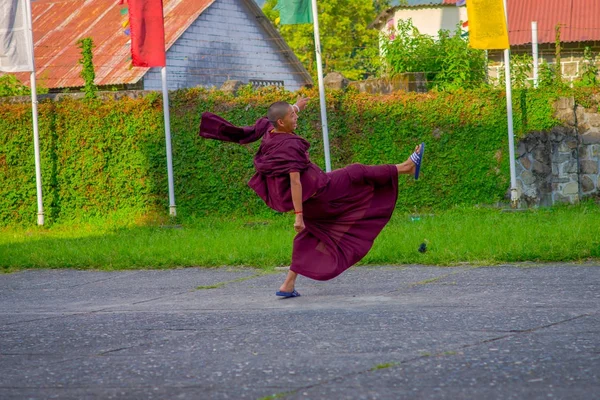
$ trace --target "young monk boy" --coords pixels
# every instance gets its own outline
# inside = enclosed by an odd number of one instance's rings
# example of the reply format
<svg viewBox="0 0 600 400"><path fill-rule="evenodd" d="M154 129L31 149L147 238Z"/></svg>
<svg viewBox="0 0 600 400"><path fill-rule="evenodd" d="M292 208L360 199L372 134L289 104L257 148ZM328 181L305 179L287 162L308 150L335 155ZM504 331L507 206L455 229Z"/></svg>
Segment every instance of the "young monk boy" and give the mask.
<svg viewBox="0 0 600 400"><path fill-rule="evenodd" d="M256 172L248 184L272 209L281 212L295 211L294 229L298 232L294 239L291 265L287 277L275 295L287 298L300 296L294 285L298 274L317 280L328 280L334 278L359 261L368 253L376 237L391 218L397 199L399 174L413 174L417 180L425 147L423 143L417 146L414 153L402 164L371 166L355 164L327 173L310 161L308 150L310 146L306 140L294 133L297 126L298 113L304 109L308 99L303 98L293 105L283 102L276 102L269 107L266 118L258 119L254 126L236 127L215 114L203 112L199 133L202 137L245 144L263 138L254 160Z"/></svg>

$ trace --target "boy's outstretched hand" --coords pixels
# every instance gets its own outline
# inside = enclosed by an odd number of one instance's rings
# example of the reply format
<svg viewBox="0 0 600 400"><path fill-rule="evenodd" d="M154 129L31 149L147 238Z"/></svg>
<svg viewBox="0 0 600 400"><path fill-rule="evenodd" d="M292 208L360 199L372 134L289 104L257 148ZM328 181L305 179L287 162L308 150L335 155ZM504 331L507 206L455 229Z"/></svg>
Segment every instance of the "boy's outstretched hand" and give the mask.
<svg viewBox="0 0 600 400"><path fill-rule="evenodd" d="M301 112L306 106L310 98L306 97L301 97L297 99L296 104L296 105Z"/></svg>

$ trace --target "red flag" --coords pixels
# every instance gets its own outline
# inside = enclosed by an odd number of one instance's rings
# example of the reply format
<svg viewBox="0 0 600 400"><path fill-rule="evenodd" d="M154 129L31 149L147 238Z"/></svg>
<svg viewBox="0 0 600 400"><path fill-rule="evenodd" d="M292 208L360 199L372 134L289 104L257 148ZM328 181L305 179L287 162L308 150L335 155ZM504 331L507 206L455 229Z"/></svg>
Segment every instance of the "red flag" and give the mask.
<svg viewBox="0 0 600 400"><path fill-rule="evenodd" d="M163 9L162 0L128 0L131 38L131 42L132 62L133 66L146 67L162 67L166 66L165 44Z"/></svg>

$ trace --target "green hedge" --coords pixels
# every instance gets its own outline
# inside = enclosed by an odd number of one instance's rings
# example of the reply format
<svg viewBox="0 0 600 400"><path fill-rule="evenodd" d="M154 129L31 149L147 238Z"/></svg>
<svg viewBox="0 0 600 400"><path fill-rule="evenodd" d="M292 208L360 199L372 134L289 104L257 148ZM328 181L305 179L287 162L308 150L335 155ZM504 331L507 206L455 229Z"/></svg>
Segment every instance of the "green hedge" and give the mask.
<svg viewBox="0 0 600 400"><path fill-rule="evenodd" d="M339 168L353 162L372 164L403 162L419 141L426 141L427 147L422 180L400 179L399 210L438 209L460 204L489 204L503 200L509 183L505 97L502 91L483 89L467 92L415 94L406 93L383 96L364 95L353 92L328 94L328 115L333 168ZM99 217L125 211L133 215L166 215L168 207L165 147L161 97L155 93L139 99L42 101L39 106L39 122L43 178L44 207L48 223ZM252 158L258 143L243 146L202 139L197 136L200 114L205 111L215 112L240 125L251 124L265 113L269 103L281 99L293 102L296 95L271 89L255 92L245 90L236 97L213 91L193 89L172 92L170 100L175 185L178 214L184 217L210 215L268 215L272 213L245 184L253 174ZM30 104L5 104L0 104L0 225L35 224L36 206L34 155ZM559 95L570 94L539 90L515 93L515 127L517 136L529 131L550 129L558 123L553 118L553 103ZM303 93L313 99L300 118L298 132L312 143L312 160L323 167L322 135L317 90ZM593 91L583 93L579 90L577 99L594 99Z"/></svg>

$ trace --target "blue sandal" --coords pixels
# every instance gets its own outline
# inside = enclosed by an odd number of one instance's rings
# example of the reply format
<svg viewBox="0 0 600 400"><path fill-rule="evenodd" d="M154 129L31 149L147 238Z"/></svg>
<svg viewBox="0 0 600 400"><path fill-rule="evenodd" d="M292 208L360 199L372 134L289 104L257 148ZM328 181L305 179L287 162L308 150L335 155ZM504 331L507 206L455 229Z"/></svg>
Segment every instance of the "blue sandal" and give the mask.
<svg viewBox="0 0 600 400"><path fill-rule="evenodd" d="M281 297L286 298L298 297L302 296L295 290L291 291L293 292L277 291L275 295Z"/></svg>
<svg viewBox="0 0 600 400"><path fill-rule="evenodd" d="M414 176L416 181L417 179L418 181L420 170L420 169L423 158L425 147L425 142L421 143L421 147L419 153L415 152L411 154L410 159L414 162L416 167Z"/></svg>

